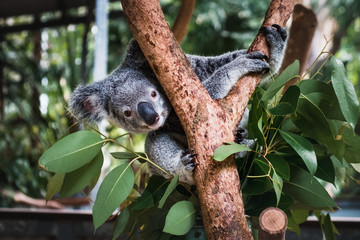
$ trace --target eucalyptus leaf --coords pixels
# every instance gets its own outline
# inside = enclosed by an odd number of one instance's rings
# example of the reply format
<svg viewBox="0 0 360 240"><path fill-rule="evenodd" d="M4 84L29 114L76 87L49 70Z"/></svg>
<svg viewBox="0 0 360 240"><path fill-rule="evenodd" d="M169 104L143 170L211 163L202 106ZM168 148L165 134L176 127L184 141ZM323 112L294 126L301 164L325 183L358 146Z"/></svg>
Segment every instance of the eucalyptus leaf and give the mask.
<svg viewBox="0 0 360 240"><path fill-rule="evenodd" d="M60 191L63 184L64 179L65 175L64 173L55 173L50 179L47 185L46 192L46 201L47 201L51 200L54 195Z"/></svg>
<svg viewBox="0 0 360 240"><path fill-rule="evenodd" d="M345 68L342 62L334 57L333 56L331 60L332 72L332 83L334 87L335 92L340 104L340 108L346 120L349 122L354 130L359 117L359 102L353 84L349 80L346 74Z"/></svg>
<svg viewBox="0 0 360 240"><path fill-rule="evenodd" d="M323 158L318 158L318 166L315 176L330 183L335 184L335 171L334 166L330 158L328 157L321 157Z"/></svg>
<svg viewBox="0 0 360 240"><path fill-rule="evenodd" d="M264 193L272 189L274 187L268 177L261 177L257 178L250 178L245 182L243 187L242 190L243 193L249 195L259 195Z"/></svg>
<svg viewBox="0 0 360 240"><path fill-rule="evenodd" d="M300 229L299 224L297 224L295 220L290 211L288 211L286 212L288 221L287 225L287 229L293 232L295 232L300 238Z"/></svg>
<svg viewBox="0 0 360 240"><path fill-rule="evenodd" d="M127 197L130 193L133 187L134 181L134 174L129 164L125 165L121 165L112 170L104 179L99 189L93 208L93 218L94 226L95 230L107 220L107 219L114 211Z"/></svg>
<svg viewBox="0 0 360 240"><path fill-rule="evenodd" d="M260 90L257 90L255 94L253 94L253 100L251 106L251 108L249 114L248 127L249 139L257 139L258 144L262 146L265 145L265 139L262 127L262 120L264 112L262 105L259 99L260 95Z"/></svg>
<svg viewBox="0 0 360 240"><path fill-rule="evenodd" d="M336 205L333 199L329 195L322 185L308 172L302 169L297 167L291 168L290 181L285 181L283 187L283 191L291 195L295 200L313 208L328 208L335 207Z"/></svg>
<svg viewBox="0 0 360 240"><path fill-rule="evenodd" d="M130 215L130 211L126 208L122 210L120 214L116 219L116 220L114 224L113 231L113 235L112 239L114 240L119 237L120 234L124 231L127 224L129 220Z"/></svg>
<svg viewBox="0 0 360 240"><path fill-rule="evenodd" d="M160 199L158 207L161 208L162 208L169 195L173 192L178 184L179 180L179 178L178 174L176 174L169 185L168 186L162 198Z"/></svg>
<svg viewBox="0 0 360 240"><path fill-rule="evenodd" d="M69 135L65 137L57 142L51 147L40 157L39 162L40 167L52 172L61 173L65 173L73 171L83 166L88 163L97 155L101 148L104 142L104 140L96 133L88 131L80 131Z"/></svg>
<svg viewBox="0 0 360 240"><path fill-rule="evenodd" d="M157 175L153 175L150 179L145 190L141 196L137 200L135 204L133 205L132 210L138 210L152 207L161 199L165 192L169 183L166 179L162 177Z"/></svg>
<svg viewBox="0 0 360 240"><path fill-rule="evenodd" d="M334 227L330 217L330 215L328 212L324 218L323 223L323 231L325 235L326 239L327 240L335 240L336 238L335 239Z"/></svg>
<svg viewBox="0 0 360 240"><path fill-rule="evenodd" d="M67 197L72 195L86 187L86 186L91 184L92 180L97 178L101 172L101 168L103 164L103 156L102 151L99 151L99 152L92 161L80 168L72 172L66 174L65 177L60 193L62 198L63 197Z"/></svg>
<svg viewBox="0 0 360 240"><path fill-rule="evenodd" d="M345 119L341 112L339 103L332 85L327 83L311 79L309 80L302 80L299 85L300 90L302 94L306 96L306 98L320 108L325 115L327 119L334 119L341 120L345 121Z"/></svg>
<svg viewBox="0 0 360 240"><path fill-rule="evenodd" d="M288 162L284 160L284 158L278 155L273 154L269 154L266 156L275 169L278 175L282 178L286 180L289 180L290 176L290 170Z"/></svg>
<svg viewBox="0 0 360 240"><path fill-rule="evenodd" d="M275 172L277 171L273 171L272 177L273 183L273 185L275 192L277 200L277 204L275 205L278 205L280 201L282 190L283 185L283 181L281 177L279 177L279 175Z"/></svg>
<svg viewBox="0 0 360 240"><path fill-rule="evenodd" d="M269 109L269 111L272 115L279 116L283 116L289 114L291 114L295 112L297 107L298 101L300 94L300 89L296 86L290 86L285 93L278 104L273 108Z"/></svg>
<svg viewBox="0 0 360 240"><path fill-rule="evenodd" d="M165 225L163 231L174 235L183 235L185 234L191 229L195 222L196 213L197 211L195 207L192 202L188 201L180 201L172 206L167 216L166 217Z"/></svg>
<svg viewBox="0 0 360 240"><path fill-rule="evenodd" d="M262 101L268 100L275 96L276 93L289 81L299 76L299 62L300 61L296 60L283 71L269 87L265 92L262 97L261 100Z"/></svg>
<svg viewBox="0 0 360 240"><path fill-rule="evenodd" d="M359 173L360 173L360 164L358 163L354 164L351 164L352 167Z"/></svg>
<svg viewBox="0 0 360 240"><path fill-rule="evenodd" d="M222 161L224 160L231 155L238 152L247 151L251 151L251 149L250 149L244 145L242 145L235 143L230 143L229 141L228 145L223 145L215 149L213 158L217 161Z"/></svg>
<svg viewBox="0 0 360 240"><path fill-rule="evenodd" d="M313 147L311 143L305 138L299 135L292 133L279 130L281 135L285 140L298 154L303 160L308 169L312 175L314 175L316 171L317 167L317 161L315 152Z"/></svg>
<svg viewBox="0 0 360 240"><path fill-rule="evenodd" d="M309 210L299 209L297 209L292 211L292 215L296 223L299 224L306 222L309 215Z"/></svg>
<svg viewBox="0 0 360 240"><path fill-rule="evenodd" d="M326 119L325 115L318 106L312 102L304 95L299 101L296 115L293 115L292 119L294 123L302 132L305 136L316 140L320 143L328 147L328 148L338 159L342 158L345 152L345 146L342 140L335 140L333 135L332 130L327 119Z"/></svg>

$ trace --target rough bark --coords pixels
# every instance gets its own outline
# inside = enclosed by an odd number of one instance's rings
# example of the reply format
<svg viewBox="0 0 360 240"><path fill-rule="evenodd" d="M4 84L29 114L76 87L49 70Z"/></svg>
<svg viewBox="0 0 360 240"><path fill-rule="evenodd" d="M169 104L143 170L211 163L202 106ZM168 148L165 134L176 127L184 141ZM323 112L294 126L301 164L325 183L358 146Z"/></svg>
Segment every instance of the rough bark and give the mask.
<svg viewBox="0 0 360 240"><path fill-rule="evenodd" d="M239 121L250 97L256 86L261 80L261 74L241 79L225 100L216 101L212 99L204 88L195 74L188 60L177 43L166 22L160 6L158 0L122 0L123 9L132 32L167 95L179 118L187 136L189 146L198 154L196 160L198 165L195 172L195 176L206 234L208 239L253 239L247 224L240 190L240 184L235 162L233 157L221 162L217 162L211 159L214 150L225 142L234 140L233 130ZM275 23L283 26L292 11L293 1L273 1L264 24L268 26ZM263 38L259 36L256 40L257 43L265 42ZM254 44L252 49L257 49L258 44ZM267 48L265 43L262 48ZM269 21L269 17L274 19Z"/></svg>
<svg viewBox="0 0 360 240"><path fill-rule="evenodd" d="M260 225L258 237L259 240L285 240L285 236L287 224L287 218L285 213L281 210L280 209L271 207L264 210L261 214L259 218L259 225Z"/></svg>
<svg viewBox="0 0 360 240"><path fill-rule="evenodd" d="M290 35L288 41L284 59L280 72L282 72L288 66L296 60L299 60L300 64L300 76L304 74L307 65L307 61L312 41L317 25L317 21L315 13L311 9L307 8L300 4L296 4L294 8L293 18L292 23L290 30ZM285 84L284 91L298 80L298 77Z"/></svg>
<svg viewBox="0 0 360 240"><path fill-rule="evenodd" d="M173 33L178 43L181 43L183 39L186 34L188 25L190 21L195 5L196 0L182 0L181 6L175 21L172 28Z"/></svg>

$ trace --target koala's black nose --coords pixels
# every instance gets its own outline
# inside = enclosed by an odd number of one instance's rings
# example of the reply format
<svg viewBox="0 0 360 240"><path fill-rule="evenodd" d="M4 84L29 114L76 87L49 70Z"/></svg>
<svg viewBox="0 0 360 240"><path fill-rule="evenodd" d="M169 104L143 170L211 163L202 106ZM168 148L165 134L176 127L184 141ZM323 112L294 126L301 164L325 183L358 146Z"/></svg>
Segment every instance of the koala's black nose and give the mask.
<svg viewBox="0 0 360 240"><path fill-rule="evenodd" d="M138 105L138 113L144 120L146 124L151 126L159 121L159 116L157 112L156 112L151 104L147 102L140 102Z"/></svg>

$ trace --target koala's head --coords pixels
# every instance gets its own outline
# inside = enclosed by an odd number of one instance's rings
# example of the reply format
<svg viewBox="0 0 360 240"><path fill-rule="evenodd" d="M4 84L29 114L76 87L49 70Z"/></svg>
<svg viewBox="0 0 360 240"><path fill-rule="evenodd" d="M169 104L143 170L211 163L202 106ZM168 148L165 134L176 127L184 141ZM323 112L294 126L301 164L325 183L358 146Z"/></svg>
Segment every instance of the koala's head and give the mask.
<svg viewBox="0 0 360 240"><path fill-rule="evenodd" d="M112 123L130 132L137 133L146 133L150 131L155 130L163 126L169 114L171 107L162 90L151 77L146 76L139 71L126 68L118 68L104 80L87 86L80 86L75 90L70 99L69 108L72 113L77 118L82 121L87 121L98 122L105 117Z"/></svg>

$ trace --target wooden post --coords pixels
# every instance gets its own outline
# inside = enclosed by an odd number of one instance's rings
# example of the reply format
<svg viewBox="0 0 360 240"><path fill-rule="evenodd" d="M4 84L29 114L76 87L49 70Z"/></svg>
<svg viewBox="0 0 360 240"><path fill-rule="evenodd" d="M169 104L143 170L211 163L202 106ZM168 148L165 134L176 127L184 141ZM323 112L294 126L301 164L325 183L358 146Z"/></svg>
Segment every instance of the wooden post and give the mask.
<svg viewBox="0 0 360 240"><path fill-rule="evenodd" d="M261 214L259 218L259 225L260 225L258 237L259 240L285 240L285 235L287 224L287 217L285 213L281 210L277 208L270 207L270 208L265 209Z"/></svg>

